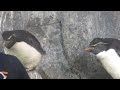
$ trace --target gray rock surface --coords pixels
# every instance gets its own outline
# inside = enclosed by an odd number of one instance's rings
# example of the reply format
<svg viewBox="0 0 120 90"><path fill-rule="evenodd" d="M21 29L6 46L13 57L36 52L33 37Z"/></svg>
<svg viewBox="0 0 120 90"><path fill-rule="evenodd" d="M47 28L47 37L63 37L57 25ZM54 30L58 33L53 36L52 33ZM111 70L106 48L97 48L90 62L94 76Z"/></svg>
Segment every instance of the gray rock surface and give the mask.
<svg viewBox="0 0 120 90"><path fill-rule="evenodd" d="M39 71L39 67L42 67L43 70L50 79L110 79L111 77L105 70L102 66L100 62L96 58L95 56L89 53L85 52L85 50L84 50L89 44L92 39L98 37L104 37L119 38L120 40L120 12L116 11L1 11L0 14L0 26L1 32L5 30L10 30L23 29L28 31L35 35L36 37L40 42L42 46L47 53L42 59L40 64L37 70L38 73ZM0 45L2 46L2 39L0 35ZM0 47L1 49L2 51L2 47Z"/></svg>

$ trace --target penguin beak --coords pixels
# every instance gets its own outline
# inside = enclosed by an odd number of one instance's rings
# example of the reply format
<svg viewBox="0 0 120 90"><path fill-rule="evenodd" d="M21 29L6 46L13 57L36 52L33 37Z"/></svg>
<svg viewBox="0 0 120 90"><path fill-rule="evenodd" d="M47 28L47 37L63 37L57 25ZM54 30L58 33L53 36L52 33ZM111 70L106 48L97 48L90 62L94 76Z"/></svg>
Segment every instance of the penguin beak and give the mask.
<svg viewBox="0 0 120 90"><path fill-rule="evenodd" d="M13 44L11 43L13 42L8 41L4 41L4 42L3 46L9 49L11 48Z"/></svg>
<svg viewBox="0 0 120 90"><path fill-rule="evenodd" d="M8 45L9 41L4 41L3 45L6 46Z"/></svg>
<svg viewBox="0 0 120 90"><path fill-rule="evenodd" d="M85 48L85 51L91 52L94 48L92 47L87 47L89 48Z"/></svg>

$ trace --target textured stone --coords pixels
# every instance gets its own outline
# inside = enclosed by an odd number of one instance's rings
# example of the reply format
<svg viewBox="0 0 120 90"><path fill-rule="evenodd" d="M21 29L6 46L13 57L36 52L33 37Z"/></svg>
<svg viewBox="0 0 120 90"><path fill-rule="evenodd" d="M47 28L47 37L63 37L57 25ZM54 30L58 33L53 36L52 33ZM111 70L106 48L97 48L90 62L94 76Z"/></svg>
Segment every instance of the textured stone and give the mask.
<svg viewBox="0 0 120 90"><path fill-rule="evenodd" d="M100 63L93 54L88 53L84 50L89 44L92 39L98 37L103 37L120 38L120 12L114 11L63 11L1 11L0 14L0 25L1 31L8 30L23 29L28 31L35 35L38 40L40 41L41 45L47 53L42 59L40 64L37 70L38 72L30 72L28 73L34 77L35 74L40 72L39 71L39 67L43 67L42 68L48 77L52 79L103 79L101 78L106 79L111 78L111 77L105 70ZM2 39L0 36L0 40L2 45ZM41 78L39 75L37 78Z"/></svg>

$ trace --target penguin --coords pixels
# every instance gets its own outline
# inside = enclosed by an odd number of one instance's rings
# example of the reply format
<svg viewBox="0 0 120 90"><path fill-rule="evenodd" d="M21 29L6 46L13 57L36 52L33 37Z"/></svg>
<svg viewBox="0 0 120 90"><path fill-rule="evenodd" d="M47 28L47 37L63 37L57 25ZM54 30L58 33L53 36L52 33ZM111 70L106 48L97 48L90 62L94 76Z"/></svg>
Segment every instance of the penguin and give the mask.
<svg viewBox="0 0 120 90"><path fill-rule="evenodd" d="M26 69L28 71L34 70L38 65L41 59L42 55L45 55L46 53L41 46L40 42L37 39L34 35L29 32L25 30L14 30L10 31L3 31L2 35L4 43L4 53L7 54L15 56L19 59Z"/></svg>
<svg viewBox="0 0 120 90"><path fill-rule="evenodd" d="M18 59L17 57L11 55L7 55L1 52L0 53L0 79L30 79L30 78L26 70L25 69L25 68L22 64Z"/></svg>
<svg viewBox="0 0 120 90"><path fill-rule="evenodd" d="M99 61L100 61L102 65L105 69L112 77L114 79L120 79L120 40L115 38L94 38L90 43L88 48L84 49L89 52L90 52L96 56Z"/></svg>

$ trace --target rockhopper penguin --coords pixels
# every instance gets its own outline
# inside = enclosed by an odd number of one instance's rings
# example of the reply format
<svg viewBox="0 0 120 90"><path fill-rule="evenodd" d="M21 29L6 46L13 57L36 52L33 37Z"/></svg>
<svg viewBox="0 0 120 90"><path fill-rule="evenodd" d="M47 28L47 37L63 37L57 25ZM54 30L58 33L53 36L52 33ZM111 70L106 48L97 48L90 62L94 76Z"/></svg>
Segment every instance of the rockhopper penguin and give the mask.
<svg viewBox="0 0 120 90"><path fill-rule="evenodd" d="M42 55L44 55L46 53L42 48L40 43L36 38L36 37L27 31L23 30L14 30L10 31L4 31L2 34L2 35L4 42L4 53L7 54L13 55L17 57L19 59L26 69L28 71L35 69L38 65L41 59Z"/></svg>
<svg viewBox="0 0 120 90"><path fill-rule="evenodd" d="M96 38L92 40L88 48L85 49L85 50L90 52L96 55L97 58L99 59L103 66L110 75L115 79L120 79L120 40L113 38Z"/></svg>

